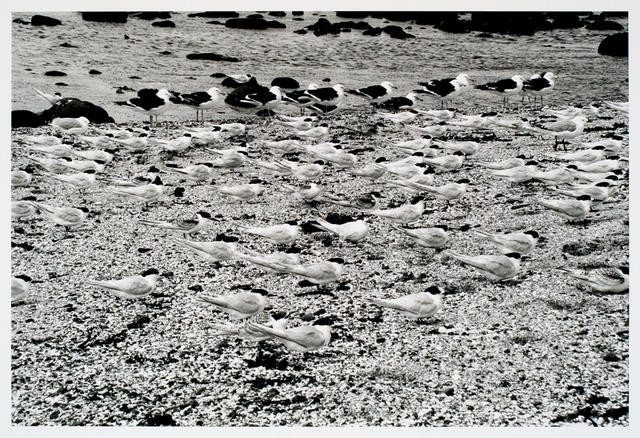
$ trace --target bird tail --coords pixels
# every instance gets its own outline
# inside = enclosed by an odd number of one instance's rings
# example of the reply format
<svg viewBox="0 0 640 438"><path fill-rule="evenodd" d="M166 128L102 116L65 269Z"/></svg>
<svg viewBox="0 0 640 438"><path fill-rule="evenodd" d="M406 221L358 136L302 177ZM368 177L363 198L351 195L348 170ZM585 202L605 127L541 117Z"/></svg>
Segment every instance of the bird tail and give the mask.
<svg viewBox="0 0 640 438"><path fill-rule="evenodd" d="M476 266L477 265L473 259L472 258L450 250L445 250L444 252L443 250L443 255L453 258L465 264L468 264L472 266Z"/></svg>
<svg viewBox="0 0 640 438"><path fill-rule="evenodd" d="M364 299L369 302L378 306L380 306L385 307L387 303L386 302L385 300L373 297L365 297Z"/></svg>
<svg viewBox="0 0 640 438"><path fill-rule="evenodd" d="M335 232L332 228L333 228L333 224L332 224L322 218L316 217L312 219L318 224L311 224L315 227L321 230L332 233L336 233Z"/></svg>

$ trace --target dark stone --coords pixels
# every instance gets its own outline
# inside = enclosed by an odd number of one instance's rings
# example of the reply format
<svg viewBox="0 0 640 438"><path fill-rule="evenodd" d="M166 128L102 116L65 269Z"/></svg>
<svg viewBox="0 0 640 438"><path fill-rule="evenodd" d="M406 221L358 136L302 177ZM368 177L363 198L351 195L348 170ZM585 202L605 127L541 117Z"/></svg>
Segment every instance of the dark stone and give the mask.
<svg viewBox="0 0 640 438"><path fill-rule="evenodd" d="M286 28L286 25L275 20L265 20L262 18L253 18L247 17L245 18L234 18L230 19L225 22L225 27L243 29L259 30L263 30L271 28Z"/></svg>
<svg viewBox="0 0 640 438"><path fill-rule="evenodd" d="M11 128L30 127L36 127L44 125L46 122L42 119L41 115L27 110L14 110L11 114Z"/></svg>
<svg viewBox="0 0 640 438"><path fill-rule="evenodd" d="M307 26L306 25L306 29L313 31L314 35L319 36L330 34L339 34L341 29L339 25L333 24L325 18L319 18L317 22L311 25Z"/></svg>
<svg viewBox="0 0 640 438"><path fill-rule="evenodd" d="M99 75L103 73L99 71L94 69L91 69L89 72L89 74L94 75Z"/></svg>
<svg viewBox="0 0 640 438"><path fill-rule="evenodd" d="M234 57L230 57L214 53L193 53L186 55L186 58L192 60L210 60L215 61L236 62L240 60Z"/></svg>
<svg viewBox="0 0 640 438"><path fill-rule="evenodd" d="M447 19L434 26L435 28L445 32L452 33L466 33L470 31L471 25L471 20L460 20L458 17L453 19Z"/></svg>
<svg viewBox="0 0 640 438"><path fill-rule="evenodd" d="M134 75L132 76L130 76L129 79L141 79L141 77Z"/></svg>
<svg viewBox="0 0 640 438"><path fill-rule="evenodd" d="M471 15L471 21L469 24L469 30L492 33L504 34L527 35L532 35L538 30L546 30L551 28L545 14L540 12L473 12Z"/></svg>
<svg viewBox="0 0 640 438"><path fill-rule="evenodd" d="M303 35L308 33L308 31L304 29L298 29L300 30L296 30L292 33L300 34Z"/></svg>
<svg viewBox="0 0 640 438"><path fill-rule="evenodd" d="M60 44L60 47L71 48L78 48L78 46L73 45L67 42Z"/></svg>
<svg viewBox="0 0 640 438"><path fill-rule="evenodd" d="M623 32L621 33L613 34L608 36L602 41L598 47L598 53L602 55L614 56L621 57L628 57L628 32Z"/></svg>
<svg viewBox="0 0 640 438"><path fill-rule="evenodd" d="M476 36L480 38L491 38L494 36L490 33L484 32L482 32L477 35Z"/></svg>
<svg viewBox="0 0 640 438"><path fill-rule="evenodd" d="M82 12L82 19L86 21L100 22L119 23L127 23L128 13L126 12Z"/></svg>
<svg viewBox="0 0 640 438"><path fill-rule="evenodd" d="M155 413L145 417L138 425L141 426L177 426L177 424L169 413L165 413L161 414L159 413Z"/></svg>
<svg viewBox="0 0 640 438"><path fill-rule="evenodd" d="M34 26L39 26L43 25L46 26L55 26L60 25L63 23L59 20L54 18L41 15L35 15L33 16L32 16L30 24Z"/></svg>
<svg viewBox="0 0 640 438"><path fill-rule="evenodd" d="M390 25L383 28L382 27L383 32L387 33L390 37L396 39L400 39L415 38L415 36L410 34L406 33L402 27L394 25Z"/></svg>
<svg viewBox="0 0 640 438"><path fill-rule="evenodd" d="M600 13L600 17L605 18L628 18L628 12L626 11L606 11Z"/></svg>
<svg viewBox="0 0 640 438"><path fill-rule="evenodd" d="M171 17L171 13L167 12L144 11L133 15L136 19L137 18L145 20L151 20L160 19L164 20L172 18Z"/></svg>
<svg viewBox="0 0 640 438"><path fill-rule="evenodd" d="M269 16L278 17L284 17L286 16L286 12L282 11L272 11L268 13Z"/></svg>
<svg viewBox="0 0 640 438"><path fill-rule="evenodd" d="M47 123L54 119L54 118L63 117L75 118L83 116L87 118L92 123L115 123L114 119L102 108L92 103L74 98L63 98L41 113L43 120Z"/></svg>
<svg viewBox="0 0 640 438"><path fill-rule="evenodd" d="M295 16L302 16L304 15L304 11L292 11L292 15Z"/></svg>
<svg viewBox="0 0 640 438"><path fill-rule="evenodd" d="M27 25L31 24L30 21L27 21L20 18L17 18L11 21L14 23L20 24Z"/></svg>
<svg viewBox="0 0 640 438"><path fill-rule="evenodd" d="M377 36L381 35L382 31L382 28L376 27L374 28L368 29L363 32L362 35L367 36Z"/></svg>
<svg viewBox="0 0 640 438"><path fill-rule="evenodd" d="M217 20L211 20L213 21L208 21L207 24L222 25L224 25L224 23Z"/></svg>
<svg viewBox="0 0 640 438"><path fill-rule="evenodd" d="M63 82L57 82L53 85L60 86L67 86L69 85Z"/></svg>
<svg viewBox="0 0 640 438"><path fill-rule="evenodd" d="M585 23L581 18L579 12L556 12L548 14L552 18L551 27L555 29L571 29L583 27Z"/></svg>
<svg viewBox="0 0 640 438"><path fill-rule="evenodd" d="M176 26L174 22L170 20L162 20L164 21L160 21L154 22L153 21L152 26L157 27L166 27L175 28Z"/></svg>
<svg viewBox="0 0 640 438"><path fill-rule="evenodd" d="M257 13L255 14L250 14L246 16L246 18L253 19L262 19L265 17L261 14L257 14Z"/></svg>
<svg viewBox="0 0 640 438"><path fill-rule="evenodd" d="M129 36L125 34L124 37L125 40L129 40L131 38Z"/></svg>
<svg viewBox="0 0 640 438"><path fill-rule="evenodd" d="M63 72L54 70L50 71L48 71L43 74L46 76L53 76L58 77L67 76L67 74Z"/></svg>
<svg viewBox="0 0 640 438"><path fill-rule="evenodd" d="M340 18L357 19L362 19L368 17L370 14L370 12L364 11L336 11L336 16Z"/></svg>
<svg viewBox="0 0 640 438"><path fill-rule="evenodd" d="M166 50L159 53L162 55L170 55L173 53L169 51L167 51Z"/></svg>
<svg viewBox="0 0 640 438"><path fill-rule="evenodd" d="M239 13L232 11L207 11L205 12L188 14L188 17L217 18L234 18L239 17Z"/></svg>
<svg viewBox="0 0 640 438"><path fill-rule="evenodd" d="M593 22L586 25L585 28L588 30L624 30L624 27L619 23L613 21L603 20L598 20Z"/></svg>

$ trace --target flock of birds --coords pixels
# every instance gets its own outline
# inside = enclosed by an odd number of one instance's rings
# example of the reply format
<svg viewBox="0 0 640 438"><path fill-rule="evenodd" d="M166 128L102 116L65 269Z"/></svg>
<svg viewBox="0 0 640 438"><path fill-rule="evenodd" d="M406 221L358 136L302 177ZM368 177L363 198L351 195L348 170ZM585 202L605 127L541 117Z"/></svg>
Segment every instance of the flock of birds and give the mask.
<svg viewBox="0 0 640 438"><path fill-rule="evenodd" d="M24 145L41 181L57 181L81 192L106 183L106 191L148 206L162 197L166 189L159 175L153 181L123 180L109 176L111 166L133 154L166 152L175 156L202 146L216 158L181 167L159 163L159 172L180 176L195 185L209 182L219 171L251 167L269 172L276 178L283 177L300 181L300 185L279 185L299 203L300 210L313 203L325 203L359 214L359 219L336 224L315 216L310 226L356 245L369 235L370 216L390 223L390 227L421 248L433 249L478 271L491 281L509 280L519 275L521 255L533 253L540 236L536 229L503 234L476 230L476 237L493 243L500 254L466 255L446 248L452 243L446 226L411 227L424 214L426 197L445 200L447 204L463 199L471 182L466 178L435 185L435 176L447 178L469 163L492 177L516 184L537 181L562 198L534 198L530 201L569 221L584 221L593 205L603 205L626 178L622 141L607 139L578 145L573 152L551 154L556 161L568 163L544 172L533 159L520 156L493 163L474 159L474 155L484 146L479 142L447 140L446 135L457 130L504 129L555 138L556 142L577 139L584 131L586 122L600 113L599 105L541 111L558 119L538 127L520 119L507 119L492 115L467 115L444 109L418 109L417 96L425 93L444 103L474 88L503 95L505 106L508 98L525 92L541 99L555 88L555 75L547 71L525 80L518 76L473 87L468 75L419 83L423 87L405 96L394 96L391 82L348 90L341 84L323 88L311 83L306 89L290 78L276 78L269 87L260 86L252 75L224 75L223 85L233 88L224 98L217 86L205 92L180 93L163 89L142 89L135 98L120 103L149 115L151 123L173 105L186 105L196 110L196 120L223 102L238 111L267 114L267 122L289 129L293 138L278 140L261 139L257 143L224 149L217 147L235 137L246 135L247 124L230 123L198 127L188 126L174 139L154 138L144 131L105 129L91 125L85 117L54 119L50 126L72 140L72 144L63 143L60 135L16 136L13 141ZM339 281L344 273L344 261L339 257L308 264L301 263L297 254L284 251L262 254L233 242L191 240L217 218L202 210L192 217L171 221L157 218L140 220L141 227L154 227L177 235L170 240L184 251L193 253L205 262L213 264L238 259L274 275L297 275L320 288ZM234 335L254 341L271 339L282 343L288 350L306 352L320 349L330 343L331 325L319 324L287 327L287 319L265 319L269 298L260 293L245 291L228 295L199 297L241 325L211 325L219 335ZM338 143L322 141L329 135L331 118L325 117L343 107L346 93L366 99L376 108L376 115L410 134L412 138L394 143L384 139L386 147L406 157L391 162L383 158L363 164ZM379 204L380 191L351 199L330 193L321 181L328 164L343 177L367 180L381 189L400 190L408 196L407 203L387 209ZM443 306L442 290L434 285L424 291L395 298L368 297L369 302L413 319L433 317ZM12 201L13 221L29 220L38 211L54 224L70 229L86 222L88 209L60 206L30 199ZM86 284L107 290L122 299L142 299L155 291L159 272L153 268L140 275L110 280L88 280ZM620 293L628 289L628 267L621 267L585 273L575 269L561 268L571 277L599 292ZM266 226L240 226L238 232L273 242L280 249L295 242L302 234L302 224L293 222ZM213 186L222 195L238 203L249 205L267 192L261 183ZM12 277L12 302L27 297L30 278L24 274ZM34 184L34 174L15 168L11 173L13 190ZM282 110L287 104L312 111L314 115L289 116ZM280 156L270 161L249 157L254 150ZM287 160L284 153L303 153L311 163ZM628 103L604 102L609 107L627 114ZM432 122L424 126L411 125L419 116ZM39 92L49 102L63 97Z"/></svg>

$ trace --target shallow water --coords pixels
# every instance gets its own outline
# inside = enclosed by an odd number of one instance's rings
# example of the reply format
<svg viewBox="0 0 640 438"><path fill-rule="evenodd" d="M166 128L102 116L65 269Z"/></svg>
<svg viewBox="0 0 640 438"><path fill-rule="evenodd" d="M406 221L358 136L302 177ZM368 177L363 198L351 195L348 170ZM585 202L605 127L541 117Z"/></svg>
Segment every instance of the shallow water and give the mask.
<svg viewBox="0 0 640 438"><path fill-rule="evenodd" d="M417 82L467 72L476 83L522 74L526 78L535 72L552 71L558 76L557 92L547 100L547 104L588 103L595 100L626 100L628 95L628 60L598 55L597 48L602 39L611 32L579 29L538 32L533 36L495 36L491 38L478 38L478 32L455 34L442 32L431 27L397 23L417 38L404 40L392 39L384 34L377 37L363 36L359 30L334 36L299 35L292 32L314 23L323 15L332 22L347 20L335 17L334 13L305 13L302 21L293 21L291 15L277 19L286 24L287 28L258 31L228 28L206 23L211 19L187 17L188 12L171 12L176 28L154 28L149 21L130 17L126 24L84 22L78 12L55 12L42 14L62 20L63 26L49 27L12 24L12 109L43 110L49 105L34 94L33 88L88 100L102 106L119 122L144 119L144 115L116 106L112 102L133 97L135 93L116 94L116 88L125 85L136 90L147 87L165 87L182 92L205 90L221 81L209 76L216 72L234 73L252 72L263 84L280 75L292 76L304 84L330 78L333 83L342 82L347 88L363 86L390 80L398 86L398 95L417 87ZM239 58L239 63L187 60L185 55L195 52L214 52ZM499 98L480 92L468 94L464 101L470 105L495 103ZM193 118L192 111L179 107L168 114L173 119ZM69 75L61 78L43 76L47 70L61 70ZM384 26L388 21L368 18L367 22L374 26ZM31 19L32 13L14 13L13 18ZM88 75L90 68L100 70L102 75ZM354 98L350 102L358 106L363 100ZM426 97L425 105L437 105ZM64 42L78 47L60 47ZM62 81L69 86L54 86ZM620 22L626 27L627 19Z"/></svg>

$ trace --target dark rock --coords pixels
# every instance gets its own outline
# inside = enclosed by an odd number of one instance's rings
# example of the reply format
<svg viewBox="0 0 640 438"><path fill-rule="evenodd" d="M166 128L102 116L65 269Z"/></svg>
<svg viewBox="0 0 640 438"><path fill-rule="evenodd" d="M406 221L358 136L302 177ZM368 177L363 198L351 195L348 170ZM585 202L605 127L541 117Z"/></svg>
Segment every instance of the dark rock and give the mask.
<svg viewBox="0 0 640 438"><path fill-rule="evenodd" d="M173 53L169 51L167 51L166 50L159 53L162 55L170 55Z"/></svg>
<svg viewBox="0 0 640 438"><path fill-rule="evenodd" d="M482 32L476 35L476 36L480 38L491 38L494 36L490 33L484 32Z"/></svg>
<svg viewBox="0 0 640 438"><path fill-rule="evenodd" d="M406 33L402 27L394 25L390 25L383 28L382 27L382 31L386 33L392 38L396 39L400 39L415 38L415 36L410 34Z"/></svg>
<svg viewBox="0 0 640 438"><path fill-rule="evenodd" d="M192 60L210 60L214 61L235 62L239 62L239 58L231 57L209 52L211 53L194 53L186 55L186 58Z"/></svg>
<svg viewBox="0 0 640 438"><path fill-rule="evenodd" d="M222 25L224 25L224 23L217 20L211 20L213 21L208 21L207 24Z"/></svg>
<svg viewBox="0 0 640 438"><path fill-rule="evenodd" d="M245 17L245 18L254 19L262 19L265 17L261 14L257 14L257 13L255 14L250 14Z"/></svg>
<svg viewBox="0 0 640 438"><path fill-rule="evenodd" d="M621 57L628 57L628 32L623 32L621 33L613 34L608 36L602 41L598 47L598 53L602 55L614 56Z"/></svg>
<svg viewBox="0 0 640 438"><path fill-rule="evenodd" d="M214 18L234 18L239 17L239 13L232 11L207 11L205 12L188 14L188 17L193 18L191 17Z"/></svg>
<svg viewBox="0 0 640 438"><path fill-rule="evenodd" d="M115 123L114 119L102 108L92 103L74 98L63 98L41 113L43 120L47 123L58 117L70 117L74 118L84 116L92 123Z"/></svg>
<svg viewBox="0 0 640 438"><path fill-rule="evenodd" d="M133 15L136 19L137 18L145 20L151 20L160 19L164 20L172 18L171 17L171 13L167 12L144 11Z"/></svg>
<svg viewBox="0 0 640 438"><path fill-rule="evenodd" d="M152 26L157 27L162 27L175 28L176 26L174 22L170 20L162 20L164 21L160 21L154 22L153 21Z"/></svg>
<svg viewBox="0 0 640 438"><path fill-rule="evenodd" d="M292 11L292 15L295 16L300 16L304 15L304 11Z"/></svg>
<svg viewBox="0 0 640 438"><path fill-rule="evenodd" d="M11 21L14 23L20 24L27 25L31 24L30 21L27 21L20 18L17 18Z"/></svg>
<svg viewBox="0 0 640 438"><path fill-rule="evenodd" d="M145 417L138 425L141 426L177 426L177 424L169 413L155 413Z"/></svg>
<svg viewBox="0 0 640 438"><path fill-rule="evenodd" d="M286 16L286 12L282 11L272 11L268 13L269 16L278 17L284 17Z"/></svg>
<svg viewBox="0 0 640 438"><path fill-rule="evenodd" d="M367 36L377 36L381 35L382 31L382 28L376 27L374 28L368 29L363 32L362 35Z"/></svg>
<svg viewBox="0 0 640 438"><path fill-rule="evenodd" d="M298 17L293 17L292 20L295 21L304 21L304 18Z"/></svg>
<svg viewBox="0 0 640 438"><path fill-rule="evenodd" d="M82 12L82 19L86 21L100 22L119 23L127 23L128 13L126 12Z"/></svg>
<svg viewBox="0 0 640 438"><path fill-rule="evenodd" d="M600 13L600 17L605 18L628 18L628 12L626 11L605 11Z"/></svg>
<svg viewBox="0 0 640 438"><path fill-rule="evenodd" d="M53 85L60 86L68 86L68 84L63 82L57 82Z"/></svg>
<svg viewBox="0 0 640 438"><path fill-rule="evenodd" d="M141 77L134 75L133 76L129 76L129 79L141 79Z"/></svg>
<svg viewBox="0 0 640 438"><path fill-rule="evenodd" d="M234 18L230 19L225 22L225 27L243 29L259 30L263 30L271 28L286 28L286 25L275 20L265 20L262 18L251 18L247 17L245 18Z"/></svg>
<svg viewBox="0 0 640 438"><path fill-rule="evenodd" d="M603 20L598 20L593 22L586 25L585 28L588 30L622 30L625 28L621 24L613 21Z"/></svg>
<svg viewBox="0 0 640 438"><path fill-rule="evenodd" d="M333 24L325 18L319 18L317 22L313 24L305 27L313 32L315 36L320 36L330 34L340 34L340 26Z"/></svg>
<svg viewBox="0 0 640 438"><path fill-rule="evenodd" d="M173 196L176 197L180 198L184 196L185 188L181 187L177 187L174 191Z"/></svg>
<svg viewBox="0 0 640 438"><path fill-rule="evenodd" d="M551 27L555 29L571 29L583 27L585 23L581 18L579 12L556 12L548 14L552 20Z"/></svg>
<svg viewBox="0 0 640 438"><path fill-rule="evenodd" d="M300 29L293 32L294 33L303 35L308 33L308 31L304 29Z"/></svg>
<svg viewBox="0 0 640 438"><path fill-rule="evenodd" d="M528 35L532 35L538 30L543 30L550 29L550 25L546 18L546 14L539 12L473 12L471 15L471 21L469 24L469 30L492 33L505 34Z"/></svg>
<svg viewBox="0 0 640 438"><path fill-rule="evenodd" d="M315 319L314 315L309 313L306 313L302 315L300 319L303 321L308 322L312 321Z"/></svg>
<svg viewBox="0 0 640 438"><path fill-rule="evenodd" d="M103 73L99 71L94 69L91 69L89 72L89 74L94 75L99 75Z"/></svg>
<svg viewBox="0 0 640 438"><path fill-rule="evenodd" d="M63 72L55 70L51 70L53 71L48 71L43 74L46 76L51 76L58 77L67 76L67 74Z"/></svg>
<svg viewBox="0 0 640 438"><path fill-rule="evenodd" d="M440 30L444 32L453 33L466 33L470 31L471 25L471 20L460 20L458 17L453 19L447 19L434 26L435 28Z"/></svg>
<svg viewBox="0 0 640 438"><path fill-rule="evenodd" d="M359 19L367 18L370 14L370 12L364 11L337 11L335 15L340 18Z"/></svg>
<svg viewBox="0 0 640 438"><path fill-rule="evenodd" d="M54 18L41 15L36 15L32 16L30 24L34 26L55 26L60 25L63 23L59 20Z"/></svg>
<svg viewBox="0 0 640 438"><path fill-rule="evenodd" d="M331 82L331 79L329 78L324 78L323 77L322 82Z"/></svg>
<svg viewBox="0 0 640 438"><path fill-rule="evenodd" d="M44 125L46 122L43 120L41 115L27 110L14 110L11 114L11 128L30 127L36 127Z"/></svg>
<svg viewBox="0 0 640 438"><path fill-rule="evenodd" d="M149 248L138 248L137 251L142 254L147 253L153 250Z"/></svg>
<svg viewBox="0 0 640 438"><path fill-rule="evenodd" d="M78 48L78 46L73 45L67 42L60 44L60 47L71 48Z"/></svg>
<svg viewBox="0 0 640 438"><path fill-rule="evenodd" d="M125 34L124 37L125 40L129 40L131 38L129 36Z"/></svg>

